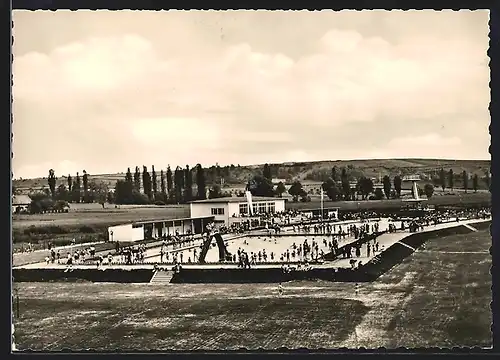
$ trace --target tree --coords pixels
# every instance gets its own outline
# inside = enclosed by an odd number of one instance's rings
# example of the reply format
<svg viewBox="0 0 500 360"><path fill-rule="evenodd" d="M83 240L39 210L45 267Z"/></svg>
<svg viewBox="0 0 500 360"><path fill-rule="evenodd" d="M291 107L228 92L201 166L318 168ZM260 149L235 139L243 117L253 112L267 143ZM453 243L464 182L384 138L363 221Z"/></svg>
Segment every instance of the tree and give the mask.
<svg viewBox="0 0 500 360"><path fill-rule="evenodd" d="M62 200L66 201L70 200L70 194L67 189L65 184L61 184L57 187L55 195L55 200Z"/></svg>
<svg viewBox="0 0 500 360"><path fill-rule="evenodd" d="M49 170L48 183L49 187L52 197L55 197L56 191L56 180L55 173L53 169L51 169Z"/></svg>
<svg viewBox="0 0 500 360"><path fill-rule="evenodd" d="M138 166L136 166L134 175L133 179L134 185L134 189L139 192L140 192L141 188L141 177L140 170Z"/></svg>
<svg viewBox="0 0 500 360"><path fill-rule="evenodd" d="M368 195L374 191L374 187L373 182L370 178L367 178L363 176L358 180L357 187L358 191L361 193L363 201L365 199L366 199Z"/></svg>
<svg viewBox="0 0 500 360"><path fill-rule="evenodd" d="M400 198L401 196L402 180L400 176L398 175L396 175L393 180L394 187L396 194L397 198Z"/></svg>
<svg viewBox="0 0 500 360"><path fill-rule="evenodd" d="M349 200L349 199L351 195L351 190L348 176L346 168L344 167L341 172L341 176L342 194L345 200Z"/></svg>
<svg viewBox="0 0 500 360"><path fill-rule="evenodd" d="M126 178L126 180L118 180L115 185L115 203L118 204L132 204L133 202L133 183Z"/></svg>
<svg viewBox="0 0 500 360"><path fill-rule="evenodd" d="M337 201L340 194L340 192L335 181L331 178L330 177L327 181L322 184L322 190L325 191L325 192L329 199L333 201Z"/></svg>
<svg viewBox="0 0 500 360"><path fill-rule="evenodd" d="M69 174L67 178L68 190L70 192L71 192L73 183L72 182L72 178L70 174Z"/></svg>
<svg viewBox="0 0 500 360"><path fill-rule="evenodd" d="M198 195L198 200L202 200L206 199L206 183L204 170L201 164L197 164L196 169L196 180Z"/></svg>
<svg viewBox="0 0 500 360"><path fill-rule="evenodd" d="M475 193L477 193L478 187L478 175L476 174L474 174L472 181L473 179L473 189Z"/></svg>
<svg viewBox="0 0 500 360"><path fill-rule="evenodd" d="M130 183L131 185L133 182L132 175L130 169L131 168L128 168L125 176L125 181Z"/></svg>
<svg viewBox="0 0 500 360"><path fill-rule="evenodd" d="M441 186L443 191L445 190L446 186L446 177L445 172L443 168L441 168L439 177L440 183Z"/></svg>
<svg viewBox="0 0 500 360"><path fill-rule="evenodd" d="M432 196L434 191L434 187L433 185L428 183L424 187L424 192L427 198L430 199Z"/></svg>
<svg viewBox="0 0 500 360"><path fill-rule="evenodd" d="M143 166L143 171L142 175L143 187L144 193L151 202L153 200L152 187L151 177L148 171L146 166Z"/></svg>
<svg viewBox="0 0 500 360"><path fill-rule="evenodd" d="M75 180L74 178L71 194L72 192L72 201L76 203L80 203L81 199L81 181L78 171Z"/></svg>
<svg viewBox="0 0 500 360"><path fill-rule="evenodd" d="M145 204L149 203L149 199L146 194L142 194L136 190L135 190L133 182L125 180L118 180L115 186L114 201L117 204Z"/></svg>
<svg viewBox="0 0 500 360"><path fill-rule="evenodd" d="M277 185L275 191L276 195L279 195L277 196L282 197L282 195L285 191L286 193L286 188L284 184L280 181Z"/></svg>
<svg viewBox="0 0 500 360"><path fill-rule="evenodd" d="M270 197L274 196L275 192L274 191L274 187L270 179L264 177L259 175L255 175L247 184L247 190L251 192L253 196L265 196Z"/></svg>
<svg viewBox="0 0 500 360"><path fill-rule="evenodd" d="M385 195L385 196L388 200L390 198L391 190L391 183L390 179L388 175L385 175L383 178L383 191Z"/></svg>
<svg viewBox="0 0 500 360"><path fill-rule="evenodd" d="M164 171L162 169L160 172L160 184L161 194L162 200L166 203L168 199L167 200L167 195L166 188Z"/></svg>
<svg viewBox="0 0 500 360"><path fill-rule="evenodd" d="M187 201L191 201L192 199L192 174L191 170L187 164L184 173L184 180L185 178L184 185L184 200Z"/></svg>
<svg viewBox="0 0 500 360"><path fill-rule="evenodd" d="M209 190L209 199L219 198L223 196L222 195L221 189L219 185L215 184Z"/></svg>
<svg viewBox="0 0 500 360"><path fill-rule="evenodd" d="M264 163L263 173L263 177L269 180L272 180L272 176L270 166L266 163L265 165Z"/></svg>
<svg viewBox="0 0 500 360"><path fill-rule="evenodd" d="M173 179L172 172L170 166L168 166L167 169L166 179L167 181L167 195L171 200L173 197Z"/></svg>
<svg viewBox="0 0 500 360"><path fill-rule="evenodd" d="M54 200L50 196L50 190L49 194L42 192L38 192L29 194L31 201L29 208L30 213L41 213L52 210L54 205Z"/></svg>
<svg viewBox="0 0 500 360"><path fill-rule="evenodd" d="M465 193L467 193L468 187L468 175L466 171L464 170L462 173L462 178L463 186Z"/></svg>
<svg viewBox="0 0 500 360"><path fill-rule="evenodd" d="M154 166L153 164L152 169L151 177L152 181L152 189L153 199L155 199L156 201L157 195L157 177Z"/></svg>
<svg viewBox="0 0 500 360"><path fill-rule="evenodd" d="M293 197L293 201L298 201L298 197L301 196L307 195L303 188L301 183L299 181L295 181L291 186L288 191L289 194Z"/></svg>
<svg viewBox="0 0 500 360"><path fill-rule="evenodd" d="M88 175L86 171L84 169L83 172L83 179L82 177L83 185L84 194L83 197L83 202L89 202L89 196L88 189L89 191L88 184Z"/></svg>
<svg viewBox="0 0 500 360"><path fill-rule="evenodd" d="M175 191L175 200L178 204L183 202L183 198L184 178L184 170L179 166L177 166L175 171L174 174L174 179L175 185L174 183Z"/></svg>
<svg viewBox="0 0 500 360"><path fill-rule="evenodd" d="M484 181L489 191L491 191L490 188L490 172L488 172L490 171L486 172L485 176Z"/></svg>
<svg viewBox="0 0 500 360"><path fill-rule="evenodd" d="M454 174L452 169L450 169L448 173L448 187L451 189L449 190L453 190L454 186Z"/></svg>
<svg viewBox="0 0 500 360"><path fill-rule="evenodd" d="M331 170L331 177L334 182L338 181L337 180L337 167L335 166L333 166Z"/></svg>
<svg viewBox="0 0 500 360"><path fill-rule="evenodd" d="M96 201L98 203L104 208L105 204L108 199L109 190L107 185L106 183L102 181L98 182L92 181L90 184L90 188L92 196L92 201Z"/></svg>

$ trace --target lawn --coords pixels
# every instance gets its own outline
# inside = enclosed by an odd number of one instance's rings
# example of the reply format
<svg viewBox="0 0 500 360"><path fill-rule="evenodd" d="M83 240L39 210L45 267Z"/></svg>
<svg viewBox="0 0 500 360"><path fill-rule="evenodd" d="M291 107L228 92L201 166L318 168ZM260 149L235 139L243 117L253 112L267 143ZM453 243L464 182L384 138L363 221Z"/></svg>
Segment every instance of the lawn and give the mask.
<svg viewBox="0 0 500 360"><path fill-rule="evenodd" d="M284 297L278 297L276 286L267 284L187 284L160 286L143 284L37 283L14 284L19 290L20 317L16 319L16 342L19 349L47 350L70 349L122 350L215 349L259 348L272 349L281 347L298 348L380 347L393 348L403 346L408 347L491 346L490 273L491 258L487 252L491 244L490 233L486 230L471 234L432 239L426 246L374 282L360 285L356 294L354 284L319 282L293 282L284 284Z"/></svg>
<svg viewBox="0 0 500 360"><path fill-rule="evenodd" d="M491 192L483 192L471 193L459 193L452 195L436 195L424 203L436 206L491 206ZM403 205L404 203L401 199L358 201L339 201L335 202L325 199L324 204L324 208L333 207L337 207L343 210L380 210L397 208ZM306 209L318 209L321 207L321 203L319 199L314 199L309 202L294 202L288 201L285 206L289 209L297 209L301 210Z"/></svg>
<svg viewBox="0 0 500 360"><path fill-rule="evenodd" d="M71 227L76 227L84 225L93 226L105 226L136 221L142 221L162 219L189 217L189 205L153 206L136 206L132 207L122 206L115 208L108 204L106 209L98 208L89 210L85 209L80 209L64 213L55 213L24 215L13 215L13 229L24 229L31 226L44 226L51 225Z"/></svg>

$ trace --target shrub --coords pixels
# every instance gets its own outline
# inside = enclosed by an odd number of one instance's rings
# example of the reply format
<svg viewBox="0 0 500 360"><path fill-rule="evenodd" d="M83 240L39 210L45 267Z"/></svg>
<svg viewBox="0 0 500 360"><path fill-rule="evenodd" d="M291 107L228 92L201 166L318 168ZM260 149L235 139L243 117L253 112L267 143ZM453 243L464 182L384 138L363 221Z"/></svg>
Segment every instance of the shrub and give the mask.
<svg viewBox="0 0 500 360"><path fill-rule="evenodd" d="M67 230L59 226L54 225L46 226L35 226L33 225L23 231L24 235L47 235L56 234L54 235L61 234L67 234L68 232Z"/></svg>
<svg viewBox="0 0 500 360"><path fill-rule="evenodd" d="M165 202L158 200L154 202L154 205L162 206L166 205Z"/></svg>
<svg viewBox="0 0 500 360"><path fill-rule="evenodd" d="M376 190L375 188L374 196L376 200L382 200L384 198L384 194L382 190L383 189L378 188Z"/></svg>
<svg viewBox="0 0 500 360"><path fill-rule="evenodd" d="M82 226L81 226L79 230L80 230L81 233L95 233L95 229L90 226L86 225Z"/></svg>

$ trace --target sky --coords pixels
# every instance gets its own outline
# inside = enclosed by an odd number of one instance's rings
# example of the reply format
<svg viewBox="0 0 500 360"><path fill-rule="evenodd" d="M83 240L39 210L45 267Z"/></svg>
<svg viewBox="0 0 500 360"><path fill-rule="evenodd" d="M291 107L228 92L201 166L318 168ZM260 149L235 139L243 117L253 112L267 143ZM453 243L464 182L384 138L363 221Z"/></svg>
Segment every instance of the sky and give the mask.
<svg viewBox="0 0 500 360"><path fill-rule="evenodd" d="M179 166L274 163L299 161L398 158L489 159L489 105L488 11L448 11L323 11L319 12L239 11L178 11L158 12L134 11L13 11L13 172L15 178L46 176L51 167L59 176L86 170L90 174L124 172L129 167L154 165L156 169Z"/></svg>

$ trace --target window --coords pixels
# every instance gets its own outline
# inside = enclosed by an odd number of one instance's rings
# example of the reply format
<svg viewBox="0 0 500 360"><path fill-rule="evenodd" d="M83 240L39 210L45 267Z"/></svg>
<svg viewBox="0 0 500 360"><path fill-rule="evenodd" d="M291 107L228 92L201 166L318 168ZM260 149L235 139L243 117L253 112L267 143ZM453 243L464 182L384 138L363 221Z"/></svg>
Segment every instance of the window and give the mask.
<svg viewBox="0 0 500 360"><path fill-rule="evenodd" d="M273 201L272 203L268 203L268 212L271 213L275 213L275 204Z"/></svg>
<svg viewBox="0 0 500 360"><path fill-rule="evenodd" d="M239 211L241 215L248 214L248 204L240 204L239 207Z"/></svg>
<svg viewBox="0 0 500 360"><path fill-rule="evenodd" d="M266 203L259 203L258 206L258 212L261 213L266 213Z"/></svg>
<svg viewBox="0 0 500 360"><path fill-rule="evenodd" d="M257 204L252 204L252 209L254 214L258 212L258 208Z"/></svg>
<svg viewBox="0 0 500 360"><path fill-rule="evenodd" d="M212 208L211 211L211 215L224 215L224 208Z"/></svg>

